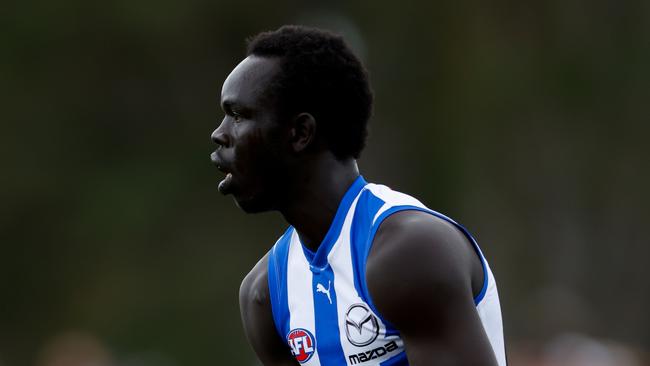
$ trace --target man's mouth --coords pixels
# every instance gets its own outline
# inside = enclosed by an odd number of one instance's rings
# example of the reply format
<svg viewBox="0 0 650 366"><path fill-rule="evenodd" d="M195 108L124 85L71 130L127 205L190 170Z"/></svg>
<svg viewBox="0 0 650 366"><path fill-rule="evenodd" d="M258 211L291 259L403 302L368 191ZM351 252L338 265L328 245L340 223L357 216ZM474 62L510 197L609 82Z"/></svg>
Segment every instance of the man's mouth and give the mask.
<svg viewBox="0 0 650 366"><path fill-rule="evenodd" d="M211 160L216 166L218 170L226 174L225 179L221 180L218 186L218 189L223 195L231 193L231 189L233 178L232 172L228 168L224 166L223 162L214 151L211 155Z"/></svg>

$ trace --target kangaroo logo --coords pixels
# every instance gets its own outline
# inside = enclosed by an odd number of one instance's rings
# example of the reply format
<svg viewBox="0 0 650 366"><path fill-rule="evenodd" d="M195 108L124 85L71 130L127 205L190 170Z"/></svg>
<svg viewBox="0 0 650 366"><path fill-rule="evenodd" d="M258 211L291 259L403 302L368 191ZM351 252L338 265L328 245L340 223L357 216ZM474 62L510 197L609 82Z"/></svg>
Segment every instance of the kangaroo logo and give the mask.
<svg viewBox="0 0 650 366"><path fill-rule="evenodd" d="M332 302L330 294L331 281L328 281L328 287L327 289L320 283L317 284L317 288L316 289L317 293L322 293L326 294L330 304L332 304Z"/></svg>

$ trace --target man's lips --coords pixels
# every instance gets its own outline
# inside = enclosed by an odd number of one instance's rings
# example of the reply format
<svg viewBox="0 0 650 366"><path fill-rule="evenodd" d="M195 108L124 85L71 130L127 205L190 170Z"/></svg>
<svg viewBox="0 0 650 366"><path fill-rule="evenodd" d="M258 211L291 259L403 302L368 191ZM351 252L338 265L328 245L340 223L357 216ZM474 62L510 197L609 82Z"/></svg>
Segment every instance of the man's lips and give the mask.
<svg viewBox="0 0 650 366"><path fill-rule="evenodd" d="M211 154L211 160L216 166L218 170L226 174L225 178L218 184L218 189L222 194L226 194L230 193L230 188L231 188L233 176L231 170L219 156L216 151Z"/></svg>
<svg viewBox="0 0 650 366"><path fill-rule="evenodd" d="M233 180L232 173L227 173L224 179L220 182L218 186L218 189L223 195L231 193L232 181Z"/></svg>
<svg viewBox="0 0 650 366"><path fill-rule="evenodd" d="M216 151L210 154L212 155L210 156L211 160L218 170L225 173L229 173L230 171L225 161L218 155Z"/></svg>

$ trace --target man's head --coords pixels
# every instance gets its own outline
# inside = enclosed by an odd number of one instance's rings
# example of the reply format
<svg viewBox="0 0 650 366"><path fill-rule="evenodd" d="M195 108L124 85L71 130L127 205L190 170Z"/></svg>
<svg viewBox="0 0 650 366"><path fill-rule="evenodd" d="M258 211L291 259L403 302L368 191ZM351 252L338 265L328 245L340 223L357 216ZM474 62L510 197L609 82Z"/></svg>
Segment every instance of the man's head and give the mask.
<svg viewBox="0 0 650 366"><path fill-rule="evenodd" d="M222 88L221 103L225 116L220 126L211 135L219 147L211 157L223 172L229 173L219 187L223 194L232 193L240 207L249 213L275 209L284 198L283 184L296 171L313 161L314 156L325 153L340 161L358 158L365 144L367 125L372 105L372 95L364 68L345 43L341 37L322 30L295 26L285 26L275 31L260 33L249 41L247 56L228 76Z"/></svg>

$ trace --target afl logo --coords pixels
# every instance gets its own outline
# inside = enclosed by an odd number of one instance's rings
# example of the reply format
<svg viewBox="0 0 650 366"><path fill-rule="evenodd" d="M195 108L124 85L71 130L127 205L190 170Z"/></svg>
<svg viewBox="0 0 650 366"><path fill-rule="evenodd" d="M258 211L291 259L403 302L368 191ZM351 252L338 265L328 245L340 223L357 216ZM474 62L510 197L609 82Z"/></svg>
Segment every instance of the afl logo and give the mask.
<svg viewBox="0 0 650 366"><path fill-rule="evenodd" d="M370 344L378 337L379 331L379 325L378 320L366 304L362 303L352 304L347 311L345 329L348 340L354 345L360 347L366 346Z"/></svg>
<svg viewBox="0 0 650 366"><path fill-rule="evenodd" d="M287 336L287 341L291 349L291 351L296 360L302 364L310 360L315 352L316 346L315 338L308 330L301 328L298 328L291 330Z"/></svg>

